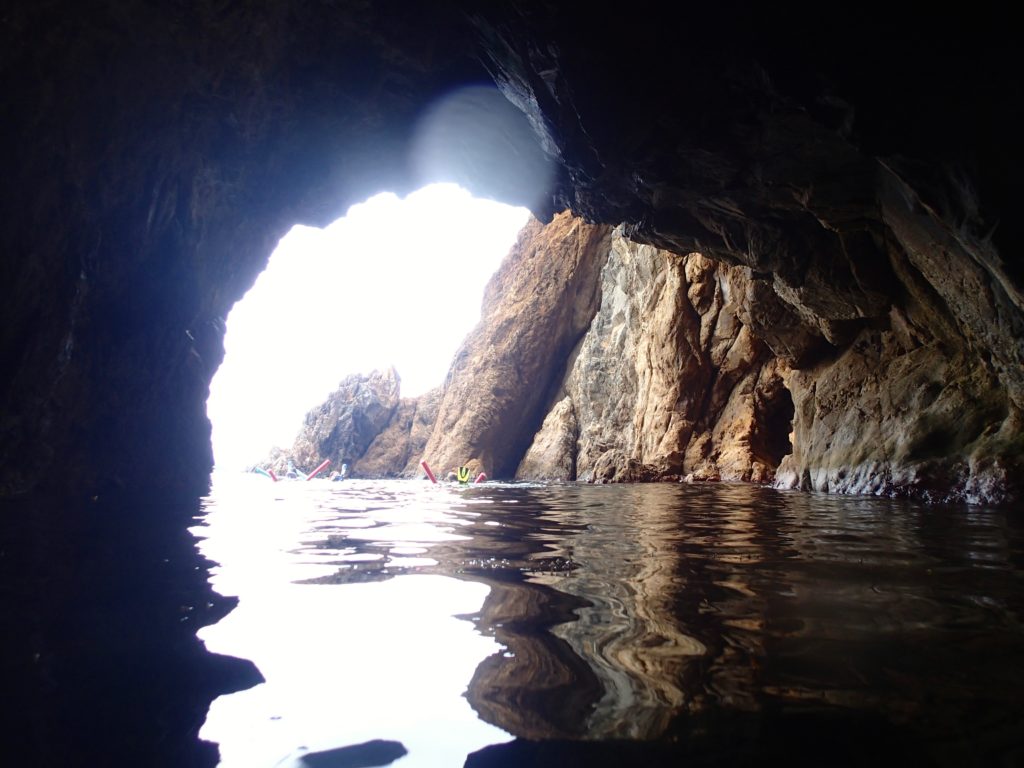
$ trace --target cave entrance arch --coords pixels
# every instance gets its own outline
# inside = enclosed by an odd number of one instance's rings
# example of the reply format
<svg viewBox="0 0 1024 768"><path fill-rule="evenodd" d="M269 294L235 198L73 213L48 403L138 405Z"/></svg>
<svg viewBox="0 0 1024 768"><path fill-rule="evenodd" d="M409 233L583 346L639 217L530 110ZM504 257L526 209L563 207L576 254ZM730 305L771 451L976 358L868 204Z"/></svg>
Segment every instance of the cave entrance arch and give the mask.
<svg viewBox="0 0 1024 768"><path fill-rule="evenodd" d="M395 367L402 380L402 396L415 396L441 384L453 354L478 318L483 289L530 215L526 209L477 198L454 184L433 184L402 198L388 192L352 207L346 216L322 229L296 226L284 237L253 286L228 315L225 358L211 384L207 408L212 423L214 457L218 469L242 469L263 460L274 445L287 449L300 429L305 412L324 400L344 376Z"/></svg>

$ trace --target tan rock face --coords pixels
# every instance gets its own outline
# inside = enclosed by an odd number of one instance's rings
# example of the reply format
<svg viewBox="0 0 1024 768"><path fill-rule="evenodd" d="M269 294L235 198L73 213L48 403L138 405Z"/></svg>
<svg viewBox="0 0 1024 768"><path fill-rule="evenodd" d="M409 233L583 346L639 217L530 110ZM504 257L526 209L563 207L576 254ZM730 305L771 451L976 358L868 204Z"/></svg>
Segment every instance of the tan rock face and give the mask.
<svg viewBox="0 0 1024 768"><path fill-rule="evenodd" d="M497 478L610 482L676 479L772 482L786 488L1003 503L1018 499L1024 475L1021 394L1024 389L1015 291L1000 289L998 264L987 262L983 247L936 227L934 217L918 214L920 206L901 209L899 196L885 202L894 237L888 244L889 268L903 293L883 318L825 322L807 313L817 294L810 283L798 295L769 275L755 275L746 266L728 266L695 253L681 257L562 214L546 226L532 221L488 288L482 321L457 354L444 387L418 400L398 402L397 378L348 383L309 418L292 454L297 464L310 468L323 457L346 457L363 476L411 476L424 456L439 475L463 463Z"/></svg>
<svg viewBox="0 0 1024 768"><path fill-rule="evenodd" d="M517 478L618 481L689 478L768 481L787 447L789 402L779 374L784 367L738 318L749 281L747 269L720 265L695 253L683 258L615 235L603 273L601 307L575 355L560 396L517 470Z"/></svg>
<svg viewBox="0 0 1024 768"><path fill-rule="evenodd" d="M865 332L835 362L806 371L791 371L786 379L796 404L793 454L784 460L777 479L781 486L835 492L914 496L937 501L956 500L1000 502L1009 500L1022 468L1013 455L1013 434L1019 434L1020 412L1009 403L995 376L986 366L960 353L951 357L936 343L909 345L893 331Z"/></svg>
<svg viewBox="0 0 1024 768"><path fill-rule="evenodd" d="M601 305L542 426L517 471L517 478L610 481L667 479L776 481L778 486L830 492L911 496L928 500L1008 503L1020 497L1024 466L1021 432L1024 383L1024 338L1019 309L1024 301L987 243L948 227L893 174L879 201L888 228L887 255L896 298L883 316L827 320L807 308L823 297L811 281L796 291L769 275L756 276L745 267L729 267L693 253L683 258L615 236L602 278Z"/></svg>
<svg viewBox="0 0 1024 768"><path fill-rule="evenodd" d="M416 475L421 472L419 464L427 441L436 419L442 392L441 388L437 388L417 398L403 398L386 427L377 436L361 458L356 461L354 468L356 475L364 477L395 477Z"/></svg>
<svg viewBox="0 0 1024 768"><path fill-rule="evenodd" d="M884 218L892 233L888 258L904 294L884 319L863 330L834 358L790 373L786 378L796 404L793 453L779 469L779 485L834 492L912 496L931 500L1006 503L1020 498L1024 468L1021 413L1024 400L1024 333L1019 309L1024 302L989 243L945 225L925 201L916 196L893 171L888 173L880 198Z"/></svg>
<svg viewBox="0 0 1024 768"><path fill-rule="evenodd" d="M565 212L545 226L533 219L522 231L516 245L486 289L481 322L458 351L449 372L436 423L423 454L439 474L462 464L496 477L511 477L540 425L552 392L559 386L570 354L588 327L599 302L599 273L609 250L610 227L589 225Z"/></svg>

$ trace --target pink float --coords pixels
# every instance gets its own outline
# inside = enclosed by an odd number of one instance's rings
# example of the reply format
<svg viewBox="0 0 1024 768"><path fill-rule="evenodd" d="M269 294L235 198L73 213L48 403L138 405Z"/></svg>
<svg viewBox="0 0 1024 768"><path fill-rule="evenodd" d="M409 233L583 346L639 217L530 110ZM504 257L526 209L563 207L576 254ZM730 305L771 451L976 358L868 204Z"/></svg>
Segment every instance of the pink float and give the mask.
<svg viewBox="0 0 1024 768"><path fill-rule="evenodd" d="M324 461L305 478L307 482L312 479L316 475L327 466L331 463L329 459L325 459Z"/></svg>

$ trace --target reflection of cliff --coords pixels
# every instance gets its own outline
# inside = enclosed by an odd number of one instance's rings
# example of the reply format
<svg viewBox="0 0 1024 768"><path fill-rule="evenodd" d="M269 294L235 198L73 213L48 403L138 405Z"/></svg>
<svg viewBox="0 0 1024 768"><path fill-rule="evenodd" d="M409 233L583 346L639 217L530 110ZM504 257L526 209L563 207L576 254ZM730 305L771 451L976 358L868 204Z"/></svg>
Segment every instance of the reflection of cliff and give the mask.
<svg viewBox="0 0 1024 768"><path fill-rule="evenodd" d="M680 585L677 540L672 532L678 528L677 488L622 488L606 503L588 505L583 516L577 489L565 488L557 505L550 492L532 499L529 489L521 490L526 509L543 509L543 514L516 522L514 506L501 512L518 546L502 564L511 577L497 581L461 567L462 575L485 581L493 588L476 620L482 632L493 634L508 650L489 658L477 669L466 696L483 718L523 738L542 739L576 737L653 739L663 734L673 718L692 705L685 684L695 676L687 670L705 655L704 644L684 632L674 614ZM470 553L456 543L441 561L486 561L486 547L474 538Z"/></svg>
<svg viewBox="0 0 1024 768"><path fill-rule="evenodd" d="M709 712L760 712L768 636L788 635L790 610L784 597L791 577L777 568L793 549L773 531L780 506L776 495L746 486L718 487L713 495L689 486L647 485L608 488L598 503L580 487L533 496L527 488L517 492L525 508L544 510L539 516L519 519L514 506L500 510L517 547L500 565L516 576L505 580L483 579L493 587L476 621L482 632L492 634L509 649L481 663L466 695L481 717L523 738L670 739L682 724ZM476 537L440 559L449 568L470 550L474 563L487 559L486 541ZM571 568L530 567L539 560L570 563ZM573 678L586 686L584 694L571 695L567 686ZM461 567L462 576L479 580L480 574Z"/></svg>
<svg viewBox="0 0 1024 768"><path fill-rule="evenodd" d="M707 652L702 642L684 632L674 614L675 596L681 588L675 537L669 534L679 525L675 488L647 489L637 494L625 488L615 504L590 510L590 524L573 539L574 555L581 568L558 585L561 590L586 598L587 605L578 611L578 620L553 629L593 668L605 692L588 718L587 733L594 738L654 738L662 734L672 719L688 706L691 694L682 688L687 668Z"/></svg>
<svg viewBox="0 0 1024 768"><path fill-rule="evenodd" d="M718 554L698 561L702 547L736 549L739 558L752 558L750 521L731 516L723 523L703 517L704 510L697 508L691 533L700 546L681 546L682 514L690 516L685 501L700 497L679 486L623 486L607 490L597 504L587 488L568 487L534 494L529 488L516 488L510 504L498 502L487 510L502 522L500 527L475 526L469 540L445 542L429 550L439 572L485 583L492 588L477 616L471 617L481 632L496 638L506 649L480 663L465 696L482 718L524 739L656 739L667 736L678 717L706 710L710 698L731 708L757 709L751 693L756 687L754 667L741 659L739 674L732 666L742 654L760 655L760 650L735 640L732 633L748 634L707 613L712 602L727 606L726 614L749 627L762 624L763 602L734 574L719 578L722 594L710 593L703 580L719 571ZM362 564L384 579L394 574L396 567L385 559L378 565Z"/></svg>
<svg viewBox="0 0 1024 768"><path fill-rule="evenodd" d="M894 514L902 508L892 501L858 501L780 492L748 485L623 485L600 487L576 484L541 488L518 485L408 492L412 503L380 506L379 493L345 500L349 509L317 526L324 536L313 545L339 564L339 573L315 581L334 584L386 579L406 573L431 573L486 584L490 592L477 612L461 616L504 647L477 666L464 695L481 718L525 740L599 740L630 765L634 741L657 742L654 754L732 750L734 737L759 755L765 739L775 754L789 754L784 738L818 739L802 753L807 759L837 734L844 739L870 726L871 732L910 721L928 735L979 723L995 731L1017 711L1018 685L1004 683L1009 661L1020 658L1019 632L1002 633L986 640L975 629L1012 620L1017 572L1004 566L1014 549L988 517ZM961 660L968 662L954 678L917 672L947 668ZM939 571L956 568L954 590ZM513 756L500 765L532 765ZM426 521L419 540L411 521Z"/></svg>
<svg viewBox="0 0 1024 768"><path fill-rule="evenodd" d="M478 625L507 647L506 651L487 658L479 665L467 689L466 698L482 718L521 737L536 739L588 736L587 716L603 693L602 683L586 660L570 644L550 633L550 626L557 621L573 621L572 609L582 606L582 601L553 589L534 584L485 580L492 588L481 610Z"/></svg>

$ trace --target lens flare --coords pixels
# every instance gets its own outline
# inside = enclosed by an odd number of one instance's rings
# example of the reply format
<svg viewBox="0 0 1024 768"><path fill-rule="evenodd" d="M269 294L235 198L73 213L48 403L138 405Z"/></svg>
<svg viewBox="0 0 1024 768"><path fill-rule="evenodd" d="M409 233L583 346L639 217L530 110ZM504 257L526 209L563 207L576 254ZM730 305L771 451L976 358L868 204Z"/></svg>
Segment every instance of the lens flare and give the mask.
<svg viewBox="0 0 1024 768"><path fill-rule="evenodd" d="M441 181L454 182L478 196L492 198L508 204L527 207L535 211L544 209L552 187L554 164L542 148L526 116L512 104L493 86L468 86L449 94L431 106L419 120L413 145L413 166L420 182L424 184Z"/></svg>

